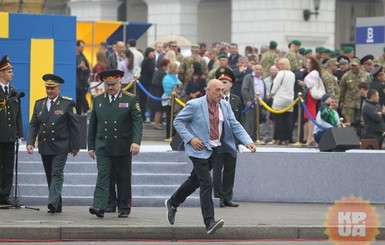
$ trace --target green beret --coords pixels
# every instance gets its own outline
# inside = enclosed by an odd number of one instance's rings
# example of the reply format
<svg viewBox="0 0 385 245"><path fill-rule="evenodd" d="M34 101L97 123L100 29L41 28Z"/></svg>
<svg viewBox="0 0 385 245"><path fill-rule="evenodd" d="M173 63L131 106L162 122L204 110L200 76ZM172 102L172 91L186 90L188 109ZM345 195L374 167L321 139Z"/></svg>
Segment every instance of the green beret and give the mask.
<svg viewBox="0 0 385 245"><path fill-rule="evenodd" d="M304 55L306 55L313 52L312 49L306 49L304 53Z"/></svg>
<svg viewBox="0 0 385 245"><path fill-rule="evenodd" d="M298 40L292 40L292 42L291 43L298 46L301 46L303 44Z"/></svg>
<svg viewBox="0 0 385 245"><path fill-rule="evenodd" d="M219 59L224 58L228 59L228 56L225 54L223 53L219 55L218 58Z"/></svg>
<svg viewBox="0 0 385 245"><path fill-rule="evenodd" d="M316 49L316 53L325 53L325 48L321 47L317 47Z"/></svg>
<svg viewBox="0 0 385 245"><path fill-rule="evenodd" d="M300 48L299 51L300 54L303 55L304 55L304 54L306 50L305 48Z"/></svg>
<svg viewBox="0 0 385 245"><path fill-rule="evenodd" d="M344 53L349 53L353 51L353 48L351 47L344 47L343 50Z"/></svg>
<svg viewBox="0 0 385 245"><path fill-rule="evenodd" d="M371 70L371 76L375 77L381 72L383 72L384 68L382 66L378 66L374 68L372 72Z"/></svg>
<svg viewBox="0 0 385 245"><path fill-rule="evenodd" d="M340 54L340 50L339 49L335 49L334 52L335 56L339 56Z"/></svg>
<svg viewBox="0 0 385 245"><path fill-rule="evenodd" d="M331 50L329 49L325 49L325 53L327 54L331 54Z"/></svg>
<svg viewBox="0 0 385 245"><path fill-rule="evenodd" d="M277 43L276 41L270 41L270 45L269 43L270 48L276 48L278 44Z"/></svg>

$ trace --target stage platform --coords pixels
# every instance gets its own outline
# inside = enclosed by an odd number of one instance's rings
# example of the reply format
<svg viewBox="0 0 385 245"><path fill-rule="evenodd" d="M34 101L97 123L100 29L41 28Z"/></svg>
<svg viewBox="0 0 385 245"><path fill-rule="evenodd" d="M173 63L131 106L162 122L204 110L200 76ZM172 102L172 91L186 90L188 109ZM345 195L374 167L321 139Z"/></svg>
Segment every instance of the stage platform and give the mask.
<svg viewBox="0 0 385 245"><path fill-rule="evenodd" d="M373 203L380 204L385 203L385 150L349 150L345 152L319 152L318 148L305 148L274 146L257 146L257 153L238 153L234 191L234 201L251 202L331 203L344 197L352 196L359 196ZM192 164L184 152L171 151L169 144L165 142L143 142L140 154L133 158L133 200L135 206L162 206L165 199L169 197L188 176L192 169ZM69 156L65 170L65 181L63 189L63 199L66 205L89 205L92 201L93 192L97 173L96 162L88 157L87 150L81 150L80 155L75 157ZM19 155L19 193L26 204L42 205L46 203L47 195L47 189L45 177L40 157L36 150L32 156L25 152L25 145L21 144ZM199 205L199 192L195 192L186 202L187 207Z"/></svg>

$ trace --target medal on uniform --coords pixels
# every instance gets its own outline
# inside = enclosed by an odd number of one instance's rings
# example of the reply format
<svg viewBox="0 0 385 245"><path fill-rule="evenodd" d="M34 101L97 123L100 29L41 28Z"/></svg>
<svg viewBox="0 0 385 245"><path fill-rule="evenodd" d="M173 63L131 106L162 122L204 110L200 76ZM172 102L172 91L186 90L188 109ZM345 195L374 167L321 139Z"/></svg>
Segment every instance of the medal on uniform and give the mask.
<svg viewBox="0 0 385 245"><path fill-rule="evenodd" d="M129 107L129 103L119 103L118 107L121 108L128 108Z"/></svg>

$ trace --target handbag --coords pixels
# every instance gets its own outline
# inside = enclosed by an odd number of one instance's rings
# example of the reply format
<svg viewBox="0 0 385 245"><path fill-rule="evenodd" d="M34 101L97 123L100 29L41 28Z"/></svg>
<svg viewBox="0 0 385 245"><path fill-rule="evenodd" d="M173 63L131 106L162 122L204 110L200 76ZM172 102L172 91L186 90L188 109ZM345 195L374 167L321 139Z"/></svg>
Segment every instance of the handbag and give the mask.
<svg viewBox="0 0 385 245"><path fill-rule="evenodd" d="M325 88L323 84L323 82L320 77L318 84L316 84L311 88L310 89L310 93L313 99L314 98L316 100L320 100L325 93L326 93Z"/></svg>

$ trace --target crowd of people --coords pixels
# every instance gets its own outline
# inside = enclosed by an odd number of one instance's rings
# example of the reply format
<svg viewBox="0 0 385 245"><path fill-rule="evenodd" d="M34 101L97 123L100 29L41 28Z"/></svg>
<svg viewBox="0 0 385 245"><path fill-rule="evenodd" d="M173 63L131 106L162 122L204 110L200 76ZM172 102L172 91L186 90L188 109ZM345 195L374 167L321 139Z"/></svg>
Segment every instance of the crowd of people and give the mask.
<svg viewBox="0 0 385 245"><path fill-rule="evenodd" d="M325 92L334 98L339 116L344 118L345 125L355 127L357 134L360 138L369 137L370 131L366 133L362 112L362 103L368 89L376 89L379 93L381 106L385 105L384 76L385 52L376 56L366 55L360 59L355 57L353 48L345 47L341 51L318 47L314 50L301 48L302 43L298 40L293 40L284 48L280 49L274 40L259 49L247 45L242 55L236 43L214 42L210 49L206 43L192 44L189 56L183 56L175 40L164 43L157 42L143 52L135 48L136 44L134 40L129 40L126 45L122 42L115 43L112 47L113 51L109 54L106 43L100 43L98 57L105 56L105 65L96 64L91 73L92 78L98 79L97 74L104 69L120 69L126 73L121 85L131 83L135 75L149 94L164 100L154 100L141 89L137 89L144 122L154 121L154 129L166 129L165 139L171 139L175 131L170 124L182 107L177 103L171 113L171 101L166 99L173 95L185 102L205 95L207 82L214 78L217 70L222 67L229 67L235 75L231 92L240 97L243 113L243 125L252 139L263 143L285 145L293 142L293 131L298 118L296 107L279 114L271 113L261 107L259 140L256 136L255 94L259 92L259 97L269 103L274 110L282 110L289 106L301 92L309 113L302 110L299 141L308 146L316 145L314 138L316 116L322 103L322 96ZM79 58L78 70L82 70L88 63ZM77 106L84 109L77 114L84 113L88 106ZM85 101L77 99L79 103Z"/></svg>

